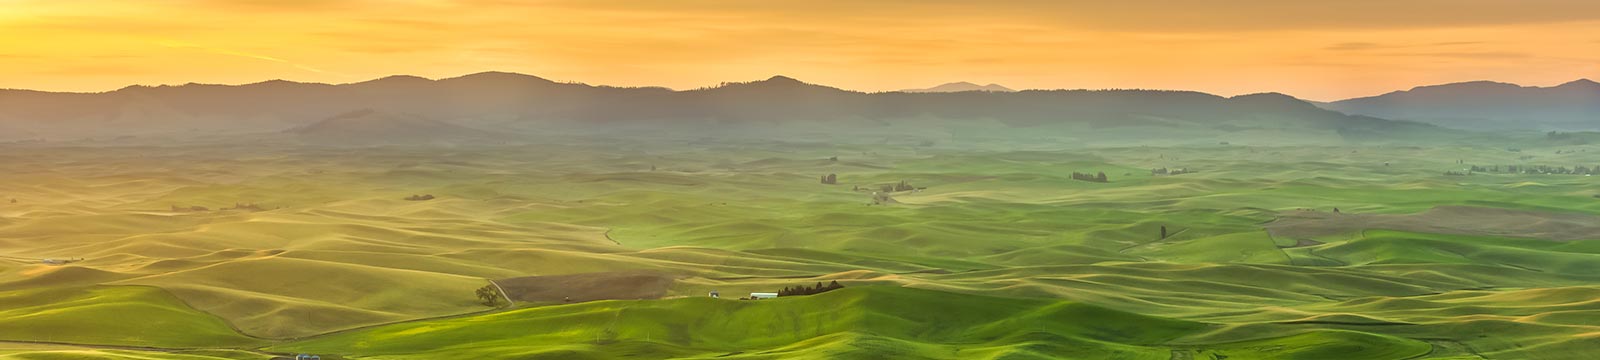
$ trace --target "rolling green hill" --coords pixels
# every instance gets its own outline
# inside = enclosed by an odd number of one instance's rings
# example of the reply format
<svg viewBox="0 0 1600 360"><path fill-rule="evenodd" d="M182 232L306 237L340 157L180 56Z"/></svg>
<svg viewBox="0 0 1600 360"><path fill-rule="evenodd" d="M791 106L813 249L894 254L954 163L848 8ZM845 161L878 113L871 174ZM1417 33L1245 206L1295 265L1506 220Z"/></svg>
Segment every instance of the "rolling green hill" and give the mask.
<svg viewBox="0 0 1600 360"><path fill-rule="evenodd" d="M106 148L12 144L0 156L0 293L17 307L0 318L8 357L261 358L261 349L376 358L502 357L875 358L907 353L928 358L1231 358L1435 358L1575 359L1595 349L1595 268L1600 239L1586 236L1600 210L1593 176L1491 173L1443 175L1476 164L1576 165L1600 163L1600 147L1534 142L1512 152L1502 145L1274 146L1233 139L1229 145L1082 147L1069 143L940 138L930 143L868 134L843 143L694 140L693 144L552 136L548 144L472 147L290 148L269 142L212 146L195 144ZM832 281L845 283L847 290L809 297L750 302L704 299L712 289L727 296ZM472 291L503 279L541 294L502 311L480 305ZM653 279L647 292L622 283L549 280L622 278ZM913 186L875 204L873 192L903 182ZM1107 173L1106 183L1073 180L1072 172ZM150 324L182 324L186 332L148 332ZM554 299L590 297L624 300L568 304ZM1192 170L1178 175L1152 174L1158 168ZM46 264L43 259L82 259L68 264ZM839 184L818 182L833 173Z"/></svg>
<svg viewBox="0 0 1600 360"><path fill-rule="evenodd" d="M263 343L263 341L242 335L232 329L221 319L190 308L178 299L158 288L124 286L99 286L78 288L45 288L0 292L0 341L32 341L161 347L171 348L242 347Z"/></svg>
<svg viewBox="0 0 1600 360"><path fill-rule="evenodd" d="M1043 300L1002 298L890 287L849 288L813 296L755 301L720 300L697 298L656 301L612 301L523 309L481 316L395 325L327 336L271 347L271 351L354 354L376 358L415 358L456 359L516 356L559 358L723 358L746 359L806 358L873 358L891 354L898 358L958 359L1069 358L1167 359L1175 352L1193 352L1239 359L1324 358L1334 354L1370 359L1405 359L1429 352L1429 345L1417 341L1356 332L1316 331L1283 337L1204 345L1169 346L1164 344L1217 325L1137 315L1078 303Z"/></svg>

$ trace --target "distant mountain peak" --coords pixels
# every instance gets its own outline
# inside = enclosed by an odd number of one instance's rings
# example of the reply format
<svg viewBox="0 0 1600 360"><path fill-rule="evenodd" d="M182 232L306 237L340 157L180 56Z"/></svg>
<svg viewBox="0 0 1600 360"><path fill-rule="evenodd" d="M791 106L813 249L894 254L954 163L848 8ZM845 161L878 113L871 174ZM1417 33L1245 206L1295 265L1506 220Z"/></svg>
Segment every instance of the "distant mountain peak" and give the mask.
<svg viewBox="0 0 1600 360"><path fill-rule="evenodd" d="M779 84L805 84L805 83L797 79L781 75L775 75L761 82Z"/></svg>
<svg viewBox="0 0 1600 360"><path fill-rule="evenodd" d="M1287 100L1304 101L1289 95L1277 92L1263 92L1261 93L1256 93L1239 95L1231 97L1231 99L1248 99L1255 98L1270 99Z"/></svg>
<svg viewBox="0 0 1600 360"><path fill-rule="evenodd" d="M841 90L836 88L808 83L789 77L781 75L776 75L764 80L760 80L744 82L731 82L723 83L713 89L728 91L735 91L756 89L760 91L805 89L812 90L818 89Z"/></svg>
<svg viewBox="0 0 1600 360"><path fill-rule="evenodd" d="M1556 86L1556 88L1600 88L1600 82L1596 82L1592 80L1585 78L1580 78L1580 79L1569 82Z"/></svg>
<svg viewBox="0 0 1600 360"><path fill-rule="evenodd" d="M410 75L392 75L368 81L366 82L427 82L432 80L418 76Z"/></svg>
<svg viewBox="0 0 1600 360"><path fill-rule="evenodd" d="M1593 114L1600 112L1600 102L1596 102L1596 94L1600 92L1600 83L1587 79L1580 79L1549 87L1528 86L1492 81L1477 81L1415 87L1410 90L1393 92L1382 95L1344 100L1322 104L1326 108L1351 114L1391 119L1417 121L1469 130L1506 130L1515 129L1583 131L1600 129L1600 125L1594 121Z"/></svg>
<svg viewBox="0 0 1600 360"><path fill-rule="evenodd" d="M1522 88L1523 86L1511 83L1483 80L1471 81L1434 85L1415 86L1409 91L1423 91L1441 89L1464 89L1487 90L1516 89Z"/></svg>
<svg viewBox="0 0 1600 360"><path fill-rule="evenodd" d="M450 80L471 81L478 80L501 81L523 81L545 83L554 83L554 81L532 75L511 72L493 71L486 71L443 80Z"/></svg>
<svg viewBox="0 0 1600 360"><path fill-rule="evenodd" d="M1307 109L1316 108L1316 105L1301 99L1286 94L1275 92L1264 92L1259 93L1239 95L1228 98L1231 102L1248 104L1252 104L1256 106L1267 106L1280 109Z"/></svg>
<svg viewBox="0 0 1600 360"><path fill-rule="evenodd" d="M993 83L986 85L980 85L970 82L963 81L944 84L930 88L920 89L911 89L901 90L902 92L917 93L961 92L972 91L997 92L1015 92L1015 90Z"/></svg>

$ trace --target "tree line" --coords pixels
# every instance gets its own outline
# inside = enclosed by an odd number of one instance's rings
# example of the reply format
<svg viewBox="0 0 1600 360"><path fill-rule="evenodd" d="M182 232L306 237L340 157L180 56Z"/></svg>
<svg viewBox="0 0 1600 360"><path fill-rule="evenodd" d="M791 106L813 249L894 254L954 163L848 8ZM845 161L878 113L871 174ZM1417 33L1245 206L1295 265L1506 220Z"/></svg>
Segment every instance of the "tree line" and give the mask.
<svg viewBox="0 0 1600 360"><path fill-rule="evenodd" d="M819 294L825 292L840 289L844 287L835 280L825 285L818 281L815 286L809 287L804 285L797 287L786 287L777 293L780 297L791 296L798 296Z"/></svg>
<svg viewBox="0 0 1600 360"><path fill-rule="evenodd" d="M1178 175L1197 172L1197 171L1188 169L1188 168L1169 169L1165 167L1154 169L1151 170L1151 176L1168 175Z"/></svg>

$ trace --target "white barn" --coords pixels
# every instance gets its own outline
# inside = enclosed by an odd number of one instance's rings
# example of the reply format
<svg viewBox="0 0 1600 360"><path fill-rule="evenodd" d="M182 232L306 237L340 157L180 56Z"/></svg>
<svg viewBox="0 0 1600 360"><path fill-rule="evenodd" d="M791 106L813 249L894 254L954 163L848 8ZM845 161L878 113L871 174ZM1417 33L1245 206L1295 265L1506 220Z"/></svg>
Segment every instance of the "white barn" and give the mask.
<svg viewBox="0 0 1600 360"><path fill-rule="evenodd" d="M759 292L750 294L750 299L770 299L778 297L778 293L762 293Z"/></svg>

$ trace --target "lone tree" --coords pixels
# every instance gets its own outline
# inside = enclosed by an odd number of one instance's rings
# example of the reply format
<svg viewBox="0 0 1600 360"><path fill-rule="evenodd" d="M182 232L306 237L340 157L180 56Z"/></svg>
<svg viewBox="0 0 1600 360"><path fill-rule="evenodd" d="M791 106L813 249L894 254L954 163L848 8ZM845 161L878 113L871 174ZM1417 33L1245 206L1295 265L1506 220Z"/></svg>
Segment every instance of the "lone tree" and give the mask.
<svg viewBox="0 0 1600 360"><path fill-rule="evenodd" d="M476 290L476 296L482 301L481 304L491 307L499 307L503 306L503 296L495 285L490 284Z"/></svg>
<svg viewBox="0 0 1600 360"><path fill-rule="evenodd" d="M1160 239L1166 239L1168 236L1168 231L1166 226L1161 226L1160 229Z"/></svg>

